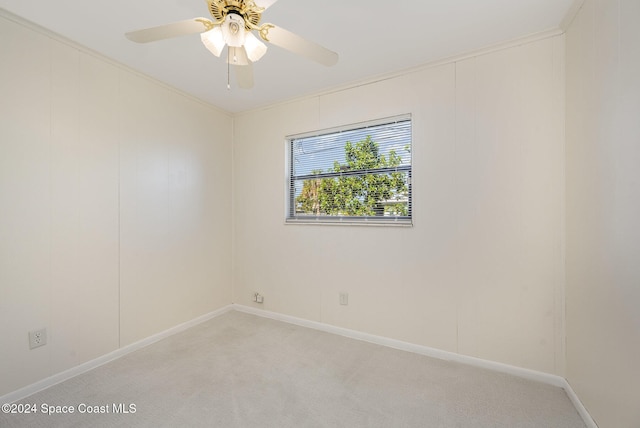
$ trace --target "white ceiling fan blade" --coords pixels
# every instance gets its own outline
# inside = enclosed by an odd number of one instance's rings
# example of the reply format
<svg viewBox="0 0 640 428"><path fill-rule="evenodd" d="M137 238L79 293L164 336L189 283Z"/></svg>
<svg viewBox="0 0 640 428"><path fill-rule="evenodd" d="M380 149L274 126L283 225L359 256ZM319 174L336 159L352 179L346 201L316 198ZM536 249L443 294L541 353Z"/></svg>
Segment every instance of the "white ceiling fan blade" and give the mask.
<svg viewBox="0 0 640 428"><path fill-rule="evenodd" d="M254 87L253 67L251 62L249 62L245 65L234 66L234 69L237 81L239 87L243 89L250 89Z"/></svg>
<svg viewBox="0 0 640 428"><path fill-rule="evenodd" d="M185 35L204 32L212 29L214 25L211 20L204 18L195 18L181 21L180 21L159 26L130 32L124 35L130 40L139 43L146 43Z"/></svg>
<svg viewBox="0 0 640 428"><path fill-rule="evenodd" d="M266 9L268 8L275 3L276 3L277 0L256 0L255 2L257 6Z"/></svg>
<svg viewBox="0 0 640 428"><path fill-rule="evenodd" d="M289 31L273 25L269 23L265 31L261 35L266 41L302 56L327 66L332 66L336 64L338 60L338 54L320 45L305 39Z"/></svg>

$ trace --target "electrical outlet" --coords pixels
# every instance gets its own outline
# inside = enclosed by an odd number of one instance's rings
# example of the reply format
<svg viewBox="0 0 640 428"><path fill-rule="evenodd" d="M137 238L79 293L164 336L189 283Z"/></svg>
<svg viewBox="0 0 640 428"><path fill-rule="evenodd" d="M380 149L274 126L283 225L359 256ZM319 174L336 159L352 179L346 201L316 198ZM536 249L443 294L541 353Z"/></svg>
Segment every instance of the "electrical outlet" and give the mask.
<svg viewBox="0 0 640 428"><path fill-rule="evenodd" d="M41 329L32 331L29 332L29 343L30 349L37 348L41 346L46 345L47 341L47 337L46 328Z"/></svg>
<svg viewBox="0 0 640 428"><path fill-rule="evenodd" d="M253 301L257 303L263 303L264 299L264 298L261 294L257 293L254 293L253 297Z"/></svg>

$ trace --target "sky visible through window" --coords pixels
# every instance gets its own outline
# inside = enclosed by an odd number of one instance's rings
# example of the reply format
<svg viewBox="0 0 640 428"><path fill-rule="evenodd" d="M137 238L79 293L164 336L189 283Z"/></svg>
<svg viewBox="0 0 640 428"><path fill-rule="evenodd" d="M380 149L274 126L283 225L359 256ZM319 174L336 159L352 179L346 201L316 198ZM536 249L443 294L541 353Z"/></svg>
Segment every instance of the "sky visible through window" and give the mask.
<svg viewBox="0 0 640 428"><path fill-rule="evenodd" d="M332 170L336 161L341 164L345 162L345 152L344 147L347 141L354 143L364 140L368 135L372 136L374 141L378 144L380 154L389 157L389 153L393 150L402 160L402 165L411 165L411 159L410 147L411 141L411 120L404 120L393 123L337 132L292 140L293 148L293 172L295 176L308 175L315 171L328 172Z"/></svg>

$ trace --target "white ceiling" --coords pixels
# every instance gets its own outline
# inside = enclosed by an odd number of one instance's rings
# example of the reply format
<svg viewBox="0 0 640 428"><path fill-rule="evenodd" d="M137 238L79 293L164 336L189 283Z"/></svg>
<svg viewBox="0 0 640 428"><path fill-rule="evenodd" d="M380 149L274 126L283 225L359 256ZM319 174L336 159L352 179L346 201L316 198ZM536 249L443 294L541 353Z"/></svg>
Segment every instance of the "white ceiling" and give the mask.
<svg viewBox="0 0 640 428"><path fill-rule="evenodd" d="M205 0L110 0L101 2L84 0L30 1L25 0L0 0L0 7L117 61L230 112L239 112L361 81L377 76L396 72L498 43L557 28L573 4L572 0L280 0L263 13L262 22L271 22L337 52L341 58L335 67L325 67L271 45L266 55L254 65L255 85L251 90L239 89L232 78L232 90L227 89L227 66L225 60L215 57L204 48L198 34L147 44L135 44L124 37L125 32L195 17L210 17Z"/></svg>

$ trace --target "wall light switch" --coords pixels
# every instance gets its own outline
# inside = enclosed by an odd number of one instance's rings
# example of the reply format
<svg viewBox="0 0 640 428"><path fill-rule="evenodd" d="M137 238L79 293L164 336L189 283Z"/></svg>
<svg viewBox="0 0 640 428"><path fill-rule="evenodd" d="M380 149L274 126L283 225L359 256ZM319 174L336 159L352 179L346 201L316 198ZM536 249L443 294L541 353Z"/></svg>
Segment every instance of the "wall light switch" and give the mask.
<svg viewBox="0 0 640 428"><path fill-rule="evenodd" d="M339 298L341 306L342 305L348 305L348 293L340 293Z"/></svg>

